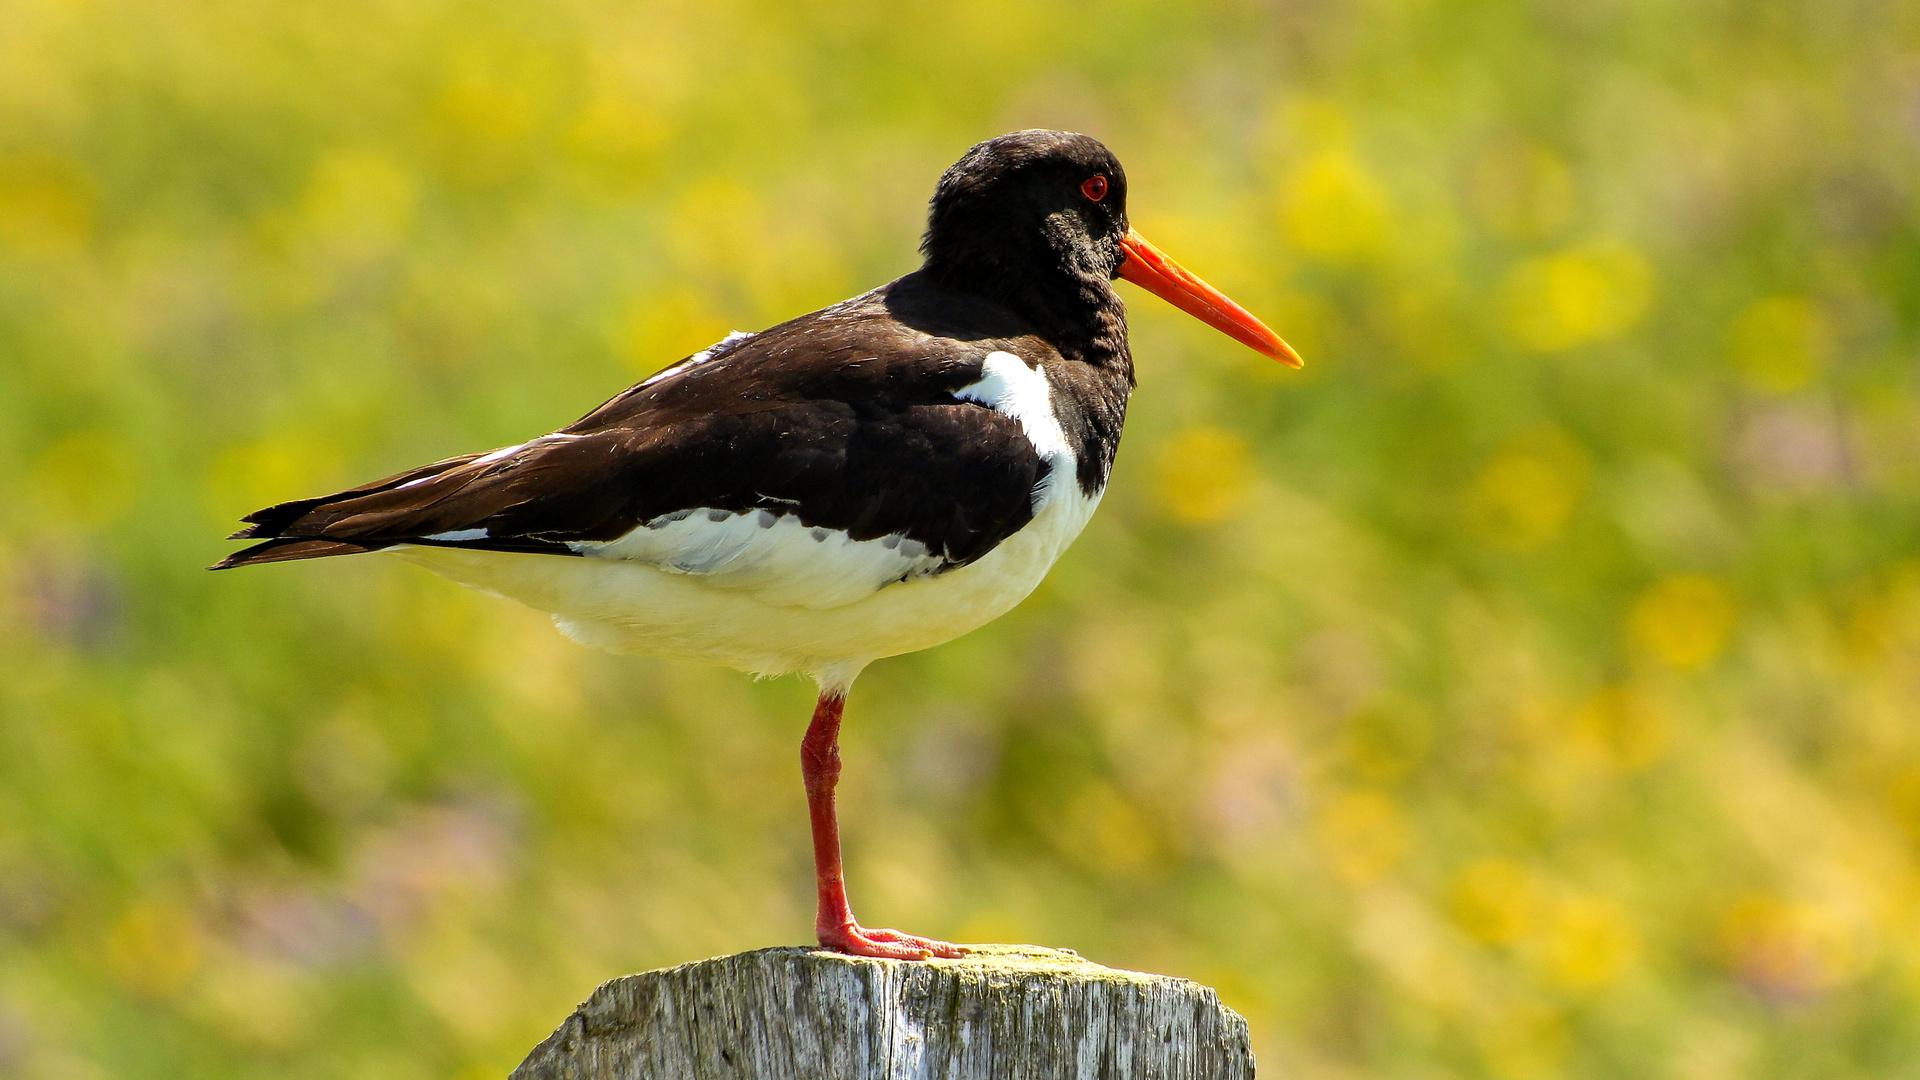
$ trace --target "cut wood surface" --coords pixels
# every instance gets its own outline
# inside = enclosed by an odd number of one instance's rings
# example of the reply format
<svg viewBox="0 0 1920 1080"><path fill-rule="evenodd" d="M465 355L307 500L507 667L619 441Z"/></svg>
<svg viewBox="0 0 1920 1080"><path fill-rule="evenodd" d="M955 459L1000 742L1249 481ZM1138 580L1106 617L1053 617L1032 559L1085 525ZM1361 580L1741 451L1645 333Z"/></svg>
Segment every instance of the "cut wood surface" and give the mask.
<svg viewBox="0 0 1920 1080"><path fill-rule="evenodd" d="M1255 1075L1247 1025L1206 986L1178 978L1109 969L1067 952L1028 946L984 945L963 959L908 962L856 958L811 948L769 948L615 979L603 985L514 1071L511 1080L1063 1080L1248 1080Z"/></svg>

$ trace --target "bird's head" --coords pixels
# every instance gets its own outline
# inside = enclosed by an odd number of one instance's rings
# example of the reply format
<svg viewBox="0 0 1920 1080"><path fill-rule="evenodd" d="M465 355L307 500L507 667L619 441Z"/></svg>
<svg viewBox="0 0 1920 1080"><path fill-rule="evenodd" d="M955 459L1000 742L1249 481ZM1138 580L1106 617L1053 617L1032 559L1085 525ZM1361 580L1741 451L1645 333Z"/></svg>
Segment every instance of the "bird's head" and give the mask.
<svg viewBox="0 0 1920 1080"><path fill-rule="evenodd" d="M1275 332L1132 231L1127 218L1127 180L1119 161L1100 141L1082 134L1036 129L1011 133L977 144L943 174L932 197L928 228L922 244L928 271L949 285L997 297L1021 308L1096 309L1112 295L1111 282L1117 276L1131 281L1262 353L1298 368L1301 359Z"/></svg>

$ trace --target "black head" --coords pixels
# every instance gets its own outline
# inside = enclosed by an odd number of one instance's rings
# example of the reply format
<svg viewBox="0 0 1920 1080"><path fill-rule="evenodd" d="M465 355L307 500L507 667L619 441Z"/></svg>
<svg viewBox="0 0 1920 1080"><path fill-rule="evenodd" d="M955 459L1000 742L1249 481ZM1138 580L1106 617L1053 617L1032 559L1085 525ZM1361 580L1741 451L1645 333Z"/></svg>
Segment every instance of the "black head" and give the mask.
<svg viewBox="0 0 1920 1080"><path fill-rule="evenodd" d="M1043 331L1063 339L1101 334L1104 324L1118 320L1121 305L1110 283L1126 257L1121 244L1128 231L1126 178L1118 161L1101 142L1083 134L1038 129L1011 133L976 145L942 175L931 202L929 225L922 244L926 272L944 285L999 300L1031 319Z"/></svg>

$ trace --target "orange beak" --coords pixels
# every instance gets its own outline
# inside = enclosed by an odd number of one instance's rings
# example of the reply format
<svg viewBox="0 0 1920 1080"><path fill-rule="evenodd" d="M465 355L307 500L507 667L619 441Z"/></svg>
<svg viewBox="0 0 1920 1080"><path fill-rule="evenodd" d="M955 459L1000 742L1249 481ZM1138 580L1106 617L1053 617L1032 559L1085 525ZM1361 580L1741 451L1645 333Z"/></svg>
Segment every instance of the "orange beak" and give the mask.
<svg viewBox="0 0 1920 1080"><path fill-rule="evenodd" d="M1121 243L1126 255L1118 274L1238 341L1290 367L1300 368L1303 362L1296 352L1277 334L1239 305L1183 267L1131 229Z"/></svg>

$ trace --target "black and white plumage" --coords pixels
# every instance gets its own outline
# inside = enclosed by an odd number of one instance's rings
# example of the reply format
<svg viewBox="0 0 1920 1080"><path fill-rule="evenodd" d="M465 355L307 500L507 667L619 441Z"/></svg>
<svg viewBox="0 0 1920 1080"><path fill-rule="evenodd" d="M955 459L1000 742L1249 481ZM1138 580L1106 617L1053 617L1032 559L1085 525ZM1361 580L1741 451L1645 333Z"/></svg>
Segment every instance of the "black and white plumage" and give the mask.
<svg viewBox="0 0 1920 1080"><path fill-rule="evenodd" d="M720 345L641 383L567 428L516 447L442 462L329 497L291 502L255 513L242 538L267 537L223 565L391 548L448 576L552 611L571 634L596 645L724 662L762 673L815 672L927 646L983 623L1023 597L1085 522L1105 486L1131 379L1124 348L1106 370L1067 360L1004 307L947 291L921 272L855 300ZM962 590L983 592L956 624L932 612ZM862 604L889 588L917 603ZM766 609L791 609L795 633L772 632L786 618ZM964 311L964 329L943 321L940 309ZM995 553L1030 528L1029 542Z"/></svg>
<svg viewBox="0 0 1920 1080"><path fill-rule="evenodd" d="M932 202L923 268L867 294L753 334L736 334L626 390L567 428L513 447L434 463L337 494L288 502L253 513L237 537L257 541L216 568L382 550L552 614L571 637L616 650L715 661L759 673L808 672L837 707L856 674L873 659L934 646L993 620L1029 594L1090 518L1107 484L1135 376L1115 276L1126 276L1271 356L1298 363L1276 335L1147 244L1127 227L1125 175L1107 148L1085 135L1029 130L979 144L943 175ZM888 956L886 939L830 937L823 869L822 942Z"/></svg>
<svg viewBox="0 0 1920 1080"><path fill-rule="evenodd" d="M650 378L560 431L505 450L448 460L328 497L293 501L252 514L239 537L262 540L221 566L390 549L451 577L550 610L573 636L605 647L719 661L763 673L842 670L964 633L1021 600L1085 523L1106 484L1134 375L1112 276L1122 257L1125 188L1120 166L1093 139L1047 135L1022 139L1041 166L1109 175L1110 195L1063 224L1029 209L1046 228L1106 238L1060 287L979 237L979 221L999 221L987 182L956 165L934 204L973 245L947 243L936 220L925 268L871 293L755 334L737 335ZM1025 237L1040 231L1000 225L1001 232Z"/></svg>

